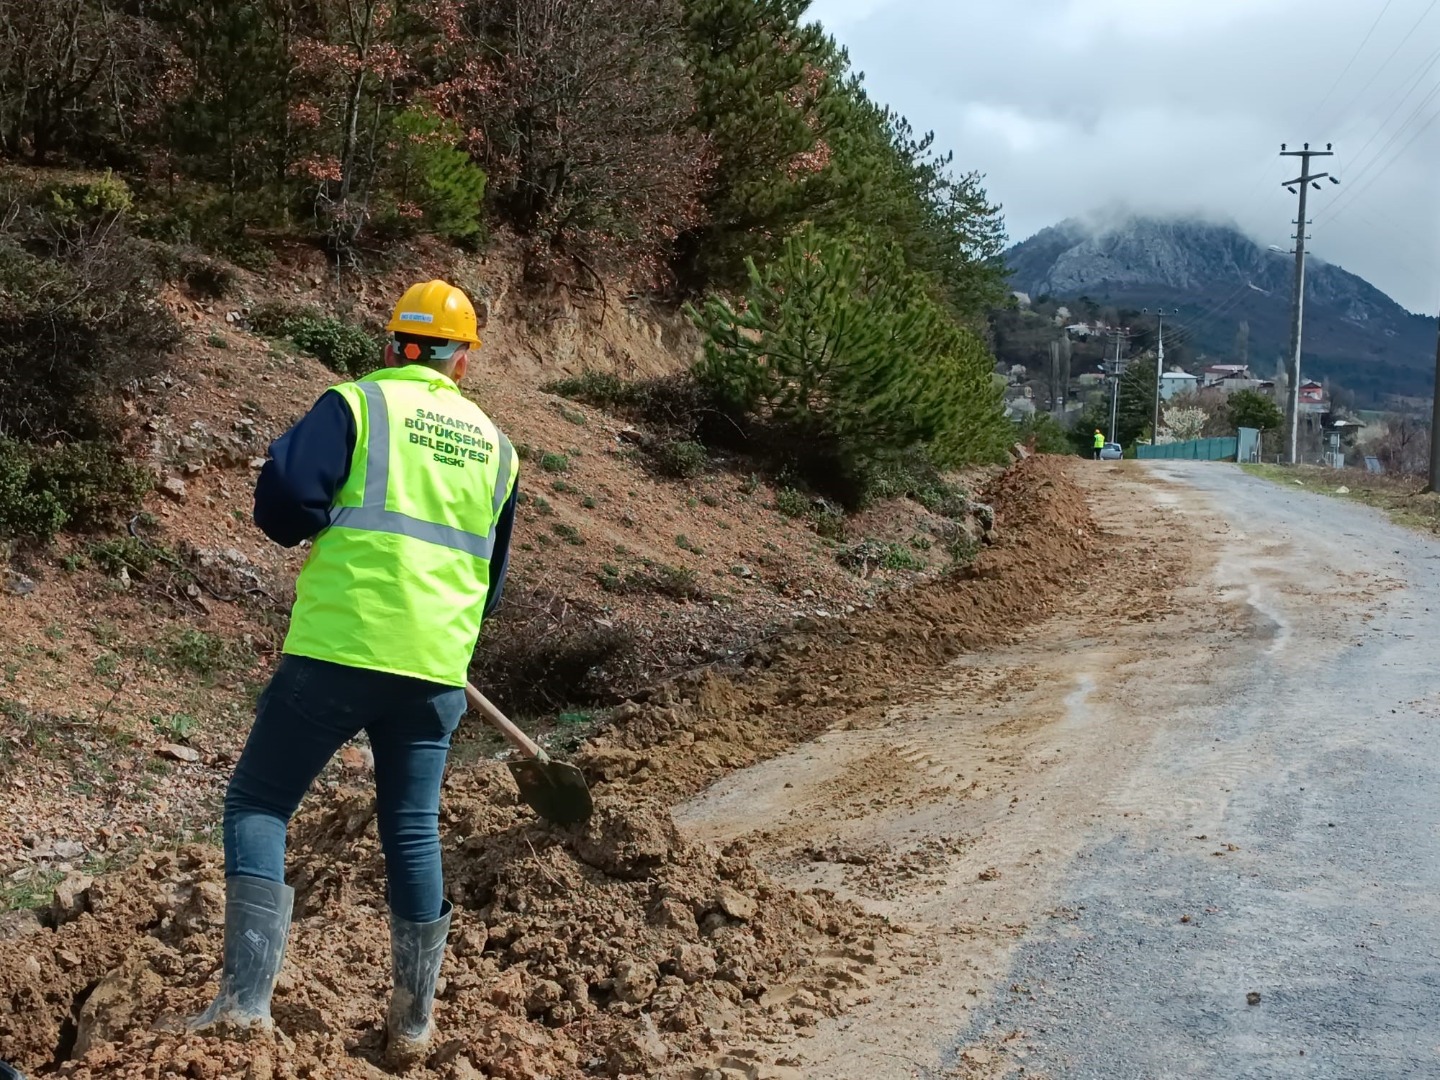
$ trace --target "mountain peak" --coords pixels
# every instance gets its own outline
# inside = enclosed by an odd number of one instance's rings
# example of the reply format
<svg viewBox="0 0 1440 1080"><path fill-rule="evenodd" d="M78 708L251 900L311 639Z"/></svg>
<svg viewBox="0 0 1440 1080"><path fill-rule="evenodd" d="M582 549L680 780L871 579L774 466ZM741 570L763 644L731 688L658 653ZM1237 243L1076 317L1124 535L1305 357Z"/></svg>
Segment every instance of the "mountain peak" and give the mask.
<svg viewBox="0 0 1440 1080"><path fill-rule="evenodd" d="M1236 286L1249 282L1268 289L1282 286L1291 265L1285 257L1263 248L1236 226L1186 217L1165 218L1104 214L1092 217L1069 219L1012 248L1008 256L1018 288L1034 293L1077 295L1103 285L1113 289L1162 287L1190 291L1225 284Z"/></svg>
<svg viewBox="0 0 1440 1080"><path fill-rule="evenodd" d="M1250 323L1252 356L1278 361L1287 352L1294 263L1290 255L1265 248L1234 224L1193 216L1153 217L1114 208L1063 221L1012 247L1006 255L1014 288L1030 295L1072 300L1083 296L1114 308L1178 308L1193 340L1220 354L1233 342L1239 322ZM1363 279L1313 257L1307 266L1305 356L1310 372L1338 379L1368 398L1428 393L1435 337L1434 320L1412 314Z"/></svg>

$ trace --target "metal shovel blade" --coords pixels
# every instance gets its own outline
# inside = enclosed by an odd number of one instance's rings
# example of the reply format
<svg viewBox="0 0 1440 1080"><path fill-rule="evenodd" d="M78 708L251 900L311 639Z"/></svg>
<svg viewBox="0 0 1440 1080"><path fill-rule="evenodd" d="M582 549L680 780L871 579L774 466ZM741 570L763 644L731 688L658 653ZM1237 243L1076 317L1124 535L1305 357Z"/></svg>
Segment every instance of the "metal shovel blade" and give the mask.
<svg viewBox="0 0 1440 1080"><path fill-rule="evenodd" d="M593 798L581 770L573 765L552 760L544 761L526 759L509 762L509 767L524 802L543 818L558 824L574 824L587 820L593 812Z"/></svg>
<svg viewBox="0 0 1440 1080"><path fill-rule="evenodd" d="M468 703L497 729L524 758L510 763L511 771L523 800L543 818L561 824L574 824L588 819L593 811L593 800L581 770L570 764L553 761L545 751L518 728L472 684L466 683L465 692Z"/></svg>

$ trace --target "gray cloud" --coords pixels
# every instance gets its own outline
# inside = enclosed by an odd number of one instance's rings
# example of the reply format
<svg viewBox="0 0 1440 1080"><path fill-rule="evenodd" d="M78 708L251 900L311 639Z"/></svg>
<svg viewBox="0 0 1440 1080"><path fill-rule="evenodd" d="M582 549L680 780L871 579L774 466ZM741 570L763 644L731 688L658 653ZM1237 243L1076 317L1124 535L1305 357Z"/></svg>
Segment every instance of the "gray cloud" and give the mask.
<svg viewBox="0 0 1440 1080"><path fill-rule="evenodd" d="M1193 214L1238 224L1262 243L1289 246L1296 205L1280 183L1296 174L1294 159L1279 158L1279 143L1335 143L1336 156L1324 164L1344 182L1311 195L1312 251L1363 276L1412 310L1433 312L1440 301L1440 203L1433 190L1440 167L1440 4L1432 0L1392 0L1377 26L1385 0L878 0L816 0L810 11L848 50L871 92L956 152L957 166L987 173L990 195L1004 205L1011 238L1018 241L1063 218L1126 207L1142 212ZM1355 51L1373 25L1375 31L1358 55Z"/></svg>

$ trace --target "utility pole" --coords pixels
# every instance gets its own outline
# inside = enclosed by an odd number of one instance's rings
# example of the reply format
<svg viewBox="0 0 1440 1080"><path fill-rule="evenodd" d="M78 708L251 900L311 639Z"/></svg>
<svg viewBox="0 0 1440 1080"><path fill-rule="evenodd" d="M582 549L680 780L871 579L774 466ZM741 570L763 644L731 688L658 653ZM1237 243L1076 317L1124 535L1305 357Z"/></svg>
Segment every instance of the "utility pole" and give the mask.
<svg viewBox="0 0 1440 1080"><path fill-rule="evenodd" d="M1120 377L1123 373L1124 367L1121 358L1121 345L1129 335L1128 328L1120 329L1112 329L1111 333L1115 346L1115 359L1109 364L1112 389L1112 404L1110 426L1110 442L1117 443L1118 390Z"/></svg>
<svg viewBox="0 0 1440 1080"><path fill-rule="evenodd" d="M1158 330L1157 349L1157 370L1151 445L1157 445L1160 422L1161 388L1164 370L1163 317L1179 315L1178 309L1167 311L1163 309L1156 309ZM1149 314L1149 309L1145 309L1142 313Z"/></svg>
<svg viewBox="0 0 1440 1080"><path fill-rule="evenodd" d="M1440 491L1440 458L1440 334L1437 334L1436 365L1436 383L1433 400L1432 415L1432 423L1430 433L1430 456L1429 481L1425 491L1431 493Z"/></svg>
<svg viewBox="0 0 1440 1080"><path fill-rule="evenodd" d="M1288 436L1288 455L1291 466L1298 463L1299 397L1304 295L1306 229L1309 223L1307 216L1307 197L1310 186L1320 189L1319 180L1329 178L1334 185L1340 180L1327 173L1312 174L1310 170L1312 158L1334 156L1328 142L1325 151L1313 151L1306 142L1302 151L1289 151L1282 143L1281 157L1298 157L1302 159L1302 172L1300 177L1286 182L1282 185L1299 198L1295 254L1296 263L1292 304L1290 355L1287 362L1287 376L1289 380L1286 405Z"/></svg>

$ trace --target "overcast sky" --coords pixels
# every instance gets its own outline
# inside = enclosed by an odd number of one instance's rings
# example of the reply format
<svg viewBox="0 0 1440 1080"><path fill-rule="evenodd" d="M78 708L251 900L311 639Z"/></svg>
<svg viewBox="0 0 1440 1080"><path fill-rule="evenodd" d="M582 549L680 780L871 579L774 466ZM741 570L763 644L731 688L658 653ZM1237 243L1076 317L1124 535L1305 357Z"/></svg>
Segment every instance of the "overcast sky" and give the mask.
<svg viewBox="0 0 1440 1080"><path fill-rule="evenodd" d="M1311 193L1312 251L1370 280L1408 308L1433 314L1440 305L1440 0L1373 0L815 0L810 11L847 50L873 96L906 115L918 131L934 129L941 145L955 150L957 167L984 172L992 199L1002 202L1012 242L1066 218L1123 206L1145 211L1192 212L1235 221L1262 243L1289 246L1296 203L1279 183L1299 174L1295 159L1279 158L1280 143L1334 143L1336 156L1316 167L1338 174L1343 185Z"/></svg>

